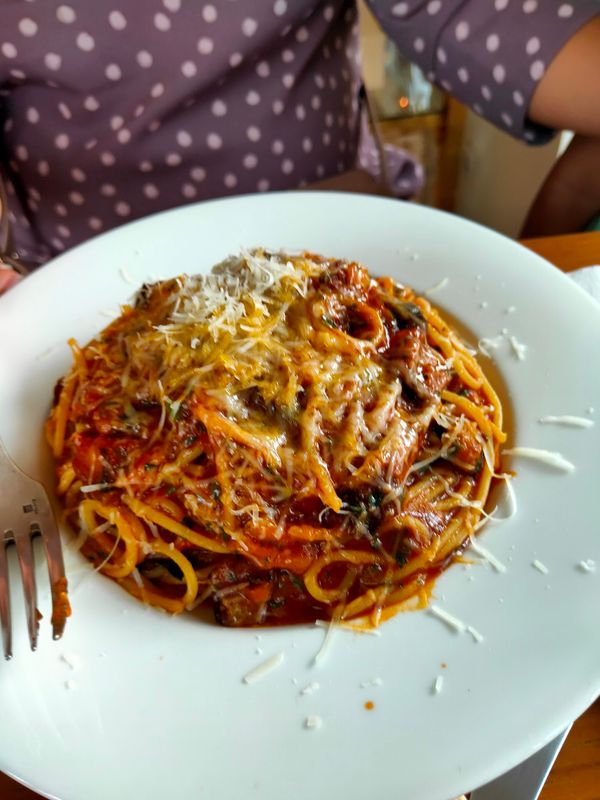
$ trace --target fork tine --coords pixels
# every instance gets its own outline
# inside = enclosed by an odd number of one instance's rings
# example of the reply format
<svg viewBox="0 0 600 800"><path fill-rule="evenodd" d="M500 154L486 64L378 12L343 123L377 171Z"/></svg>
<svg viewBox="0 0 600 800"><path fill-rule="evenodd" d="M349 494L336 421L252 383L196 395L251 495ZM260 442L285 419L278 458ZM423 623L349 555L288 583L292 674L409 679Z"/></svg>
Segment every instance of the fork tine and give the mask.
<svg viewBox="0 0 600 800"><path fill-rule="evenodd" d="M37 647L37 641L39 622L37 607L36 590L32 542L30 533L20 534L15 536L16 547L22 578L25 599L28 628L31 648L34 652Z"/></svg>
<svg viewBox="0 0 600 800"><path fill-rule="evenodd" d="M12 644L11 627L10 600L8 578L8 570L6 550L6 544L3 538L0 538L0 623L2 632L4 656L8 660L12 658Z"/></svg>
<svg viewBox="0 0 600 800"><path fill-rule="evenodd" d="M53 639L56 640L61 638L65 629L66 621L71 612L67 594L67 580L65 576L65 571L60 534L53 518L49 518L44 524L41 534L43 539L47 562L52 595L52 617Z"/></svg>

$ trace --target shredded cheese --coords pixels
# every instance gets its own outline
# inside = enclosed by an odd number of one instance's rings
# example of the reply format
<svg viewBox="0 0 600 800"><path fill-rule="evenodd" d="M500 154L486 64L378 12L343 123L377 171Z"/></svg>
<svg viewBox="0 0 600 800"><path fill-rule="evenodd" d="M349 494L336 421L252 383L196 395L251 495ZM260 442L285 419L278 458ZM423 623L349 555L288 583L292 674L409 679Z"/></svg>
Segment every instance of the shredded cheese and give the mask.
<svg viewBox="0 0 600 800"><path fill-rule="evenodd" d="M486 560L498 573L505 573L507 570L506 566L487 549L471 538L470 543L470 549Z"/></svg>
<svg viewBox="0 0 600 800"><path fill-rule="evenodd" d="M547 465L566 472L573 472L576 466L570 462L559 453L536 448L526 447L514 447L503 451L503 455L512 455L536 460Z"/></svg>
<svg viewBox="0 0 600 800"><path fill-rule="evenodd" d="M448 277L444 277L437 283L424 291L423 294L427 296L440 290L444 288L448 285L449 281Z"/></svg>
<svg viewBox="0 0 600 800"><path fill-rule="evenodd" d="M587 559L579 562L578 566L580 570L587 573L591 573L596 571L596 562L591 559Z"/></svg>
<svg viewBox="0 0 600 800"><path fill-rule="evenodd" d="M383 680L379 677L376 677L360 682L360 687L363 688L378 687L383 685Z"/></svg>
<svg viewBox="0 0 600 800"><path fill-rule="evenodd" d="M108 483L99 483L95 484L91 484L80 487L79 491L83 493L88 493L105 490L111 488L112 484Z"/></svg>
<svg viewBox="0 0 600 800"><path fill-rule="evenodd" d="M440 608L435 604L430 605L428 610L430 614L443 622L449 627L454 630L462 633L467 629L467 625L459 619Z"/></svg>
<svg viewBox="0 0 600 800"><path fill-rule="evenodd" d="M322 718L318 715L310 715L305 718L304 723L304 727L310 730L314 730L318 729L322 727Z"/></svg>
<svg viewBox="0 0 600 800"><path fill-rule="evenodd" d="M582 428L589 428L594 426L594 421L587 418L577 416L567 415L556 416L552 415L540 417L538 421L543 424L554 424Z"/></svg>
<svg viewBox="0 0 600 800"><path fill-rule="evenodd" d="M270 672L279 667L284 662L284 653L283 651L276 654L265 661L245 674L242 681L247 684L252 684L261 679Z"/></svg>
<svg viewBox="0 0 600 800"><path fill-rule="evenodd" d="M320 648L313 658L313 665L316 666L322 662L326 655L329 649L334 627L333 620L327 626L324 638ZM320 623L320 620L316 621Z"/></svg>
<svg viewBox="0 0 600 800"><path fill-rule="evenodd" d="M443 687L444 681L444 676L439 674L436 678L432 687L432 693L437 694L441 693Z"/></svg>
<svg viewBox="0 0 600 800"><path fill-rule="evenodd" d="M540 572L545 575L549 574L549 571L546 565L541 562L540 560L536 559L532 561L532 566Z"/></svg>
<svg viewBox="0 0 600 800"><path fill-rule="evenodd" d="M522 361L525 360L527 348L527 346L522 343L518 341L514 335L510 335L508 338L513 351L518 360Z"/></svg>
<svg viewBox="0 0 600 800"><path fill-rule="evenodd" d="M130 285L137 286L138 282L134 280L130 274L127 270L125 266L121 266L119 269L119 273L124 282Z"/></svg>
<svg viewBox="0 0 600 800"><path fill-rule="evenodd" d="M476 643L480 643L484 641L484 636L476 629L472 626L470 624L467 628L467 632L472 636Z"/></svg>
<svg viewBox="0 0 600 800"><path fill-rule="evenodd" d="M493 358L492 354L489 350L494 350L499 347L503 339L502 334L494 338L490 338L484 337L479 340L477 345L480 352L490 358Z"/></svg>
<svg viewBox="0 0 600 800"><path fill-rule="evenodd" d="M60 657L61 661L62 661L70 667L70 669L74 671L80 668L82 663L80 658L76 654L70 653L63 653Z"/></svg>

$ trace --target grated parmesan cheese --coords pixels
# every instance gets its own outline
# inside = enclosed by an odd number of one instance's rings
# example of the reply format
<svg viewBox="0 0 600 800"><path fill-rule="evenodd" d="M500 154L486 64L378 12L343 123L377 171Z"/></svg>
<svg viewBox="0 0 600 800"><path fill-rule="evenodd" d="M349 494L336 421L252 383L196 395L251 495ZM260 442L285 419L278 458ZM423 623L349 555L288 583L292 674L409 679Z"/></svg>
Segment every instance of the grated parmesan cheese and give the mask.
<svg viewBox="0 0 600 800"><path fill-rule="evenodd" d="M324 638L320 648L313 658L313 665L316 666L323 660L330 646L331 637L332 637L334 626L333 620L327 626ZM315 627L323 627L317 624L321 620L317 620L315 623Z"/></svg>
<svg viewBox="0 0 600 800"><path fill-rule="evenodd" d="M508 339L514 353L518 360L522 361L525 360L527 348L527 346L522 343L518 341L514 335L509 335Z"/></svg>
<svg viewBox="0 0 600 800"><path fill-rule="evenodd" d="M467 625L459 619L433 604L429 606L428 610L431 615L439 619L449 627L458 632L463 632L467 629Z"/></svg>
<svg viewBox="0 0 600 800"><path fill-rule="evenodd" d="M589 428L594 426L594 421L583 417L568 415L556 416L552 415L548 415L543 417L540 417L538 421L543 424L555 424L574 427L585 428Z"/></svg>
<svg viewBox="0 0 600 800"><path fill-rule="evenodd" d="M489 350L494 350L499 347L503 339L502 334L494 338L489 338L485 337L480 339L477 346L480 352L489 358L492 358L492 354Z"/></svg>
<svg viewBox="0 0 600 800"><path fill-rule="evenodd" d="M581 560L577 565L582 572L590 573L596 571L596 562L591 559Z"/></svg>
<svg viewBox="0 0 600 800"><path fill-rule="evenodd" d="M247 316L245 301L250 298L258 315L264 319L269 317L269 304L279 286L284 283L290 284L299 295L304 296L308 285L307 274L291 261L276 254L264 254L243 250L240 256L232 256L215 267L210 273L183 278L179 296L180 303L171 314L171 325L160 326L166 334L180 325L194 323L205 323L215 341L223 332L235 334L237 325Z"/></svg>
<svg viewBox="0 0 600 800"><path fill-rule="evenodd" d="M79 491L83 493L89 493L93 492L100 491L111 488L113 484L107 483L98 483L96 484L91 484L80 487Z"/></svg>
<svg viewBox="0 0 600 800"><path fill-rule="evenodd" d="M470 549L486 560L498 573L505 573L507 570L506 566L487 549L471 538L470 543Z"/></svg>
<svg viewBox="0 0 600 800"><path fill-rule="evenodd" d="M71 670L75 671L81 667L82 663L81 659L75 654L71 653L64 653L60 655L61 662L62 661L69 666Z"/></svg>
<svg viewBox="0 0 600 800"><path fill-rule="evenodd" d="M472 626L470 624L467 628L467 632L472 636L476 643L480 643L484 641L484 636L476 629Z"/></svg>
<svg viewBox="0 0 600 800"><path fill-rule="evenodd" d="M513 455L532 459L566 472L573 472L576 466L570 462L559 453L536 448L526 447L517 447L503 450L503 455Z"/></svg>
<svg viewBox="0 0 600 800"><path fill-rule="evenodd" d="M305 729L314 730L318 729L322 727L322 718L317 715L308 715L304 721L304 725Z"/></svg>
<svg viewBox="0 0 600 800"><path fill-rule="evenodd" d="M271 657L244 675L243 682L247 684L252 684L264 677L268 673L277 668L284 662L284 652L282 651Z"/></svg>
<svg viewBox="0 0 600 800"><path fill-rule="evenodd" d="M360 685L361 688L366 688L382 686L384 681L379 677L375 677L361 682Z"/></svg>
<svg viewBox="0 0 600 800"><path fill-rule="evenodd" d="M422 293L426 296L429 296L430 294L438 291L444 288L448 285L449 281L448 277L443 277L438 283L427 289Z"/></svg>
<svg viewBox="0 0 600 800"><path fill-rule="evenodd" d="M540 560L536 559L532 562L532 566L540 572L545 575L549 574L549 571L545 564L543 564Z"/></svg>
<svg viewBox="0 0 600 800"><path fill-rule="evenodd" d="M441 693L443 687L444 679L444 675L438 675L436 678L432 687L432 693L437 694Z"/></svg>
<svg viewBox="0 0 600 800"><path fill-rule="evenodd" d="M137 286L139 285L137 281L135 281L125 267L121 266L119 269L119 273L124 282L130 285Z"/></svg>

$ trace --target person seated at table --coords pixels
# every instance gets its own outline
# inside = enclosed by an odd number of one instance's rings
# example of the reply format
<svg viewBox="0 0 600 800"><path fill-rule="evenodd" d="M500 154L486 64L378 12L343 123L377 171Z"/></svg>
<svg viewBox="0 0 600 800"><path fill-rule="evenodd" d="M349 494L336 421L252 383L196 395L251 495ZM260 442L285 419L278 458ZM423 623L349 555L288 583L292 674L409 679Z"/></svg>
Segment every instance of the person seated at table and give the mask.
<svg viewBox="0 0 600 800"><path fill-rule="evenodd" d="M354 0L272 0L193 2L186 0L120 0L111 7L88 0L73 0L68 4L50 0L40 4L17 2L0 4L0 90L3 124L0 142L16 251L31 268L95 234L138 217L195 200L249 192L289 189L327 180L329 188L353 186L361 115L357 10ZM600 108L597 77L600 73L600 3L596 0L466 0L367 0L382 26L407 57L419 64L431 79L510 134L533 144L549 140L554 128L575 130L589 137L600 137ZM4 285L15 279L2 275Z"/></svg>

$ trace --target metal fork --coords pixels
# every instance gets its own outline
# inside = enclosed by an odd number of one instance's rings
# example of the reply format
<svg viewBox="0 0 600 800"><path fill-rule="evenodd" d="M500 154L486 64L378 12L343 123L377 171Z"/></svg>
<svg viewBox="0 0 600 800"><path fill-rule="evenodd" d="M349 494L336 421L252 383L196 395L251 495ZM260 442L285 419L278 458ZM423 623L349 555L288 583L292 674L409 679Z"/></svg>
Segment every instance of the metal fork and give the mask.
<svg viewBox="0 0 600 800"><path fill-rule="evenodd" d="M7 552L9 545L15 544L23 583L29 635L32 650L36 650L40 616L37 606L37 598L32 540L41 535L44 545L49 575L52 599L52 615L51 619L53 639L58 639L62 636L70 611L60 535L46 491L41 484L28 476L11 460L0 438L0 569L0 623L2 631L4 655L7 660L12 657L12 633Z"/></svg>

